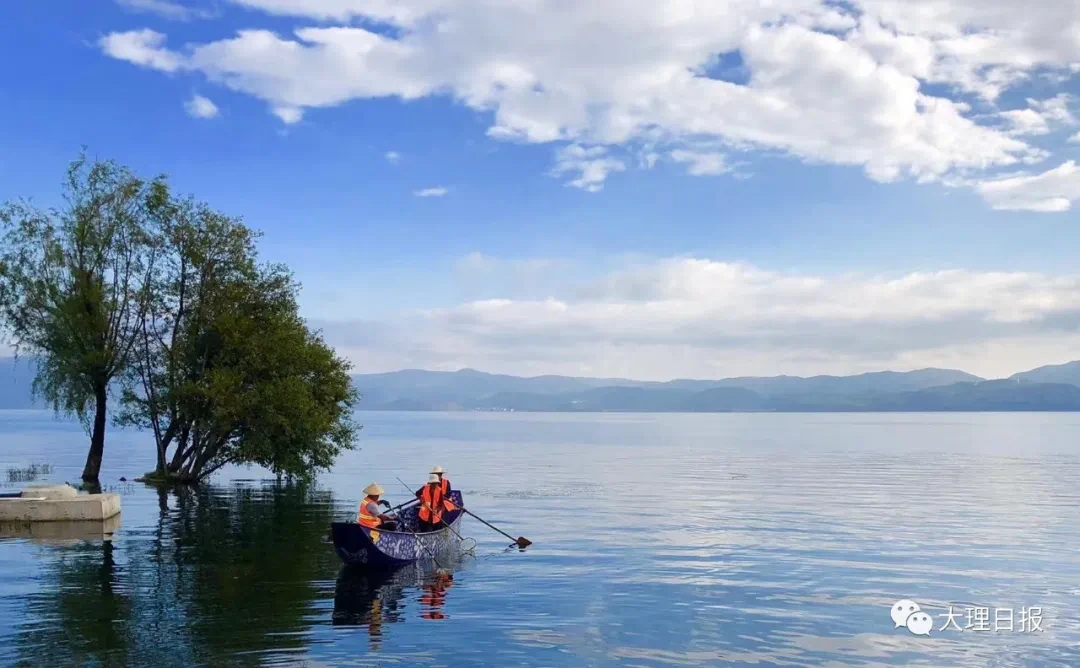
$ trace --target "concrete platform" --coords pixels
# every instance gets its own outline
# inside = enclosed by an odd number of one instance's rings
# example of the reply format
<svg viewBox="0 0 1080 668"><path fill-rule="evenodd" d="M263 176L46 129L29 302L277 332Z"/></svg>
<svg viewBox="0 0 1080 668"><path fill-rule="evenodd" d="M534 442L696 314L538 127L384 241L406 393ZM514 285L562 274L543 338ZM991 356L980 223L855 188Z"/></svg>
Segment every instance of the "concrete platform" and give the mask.
<svg viewBox="0 0 1080 668"><path fill-rule="evenodd" d="M17 495L0 495L0 522L20 521L25 522L82 521L104 521L120 513L121 504L119 495L111 493L103 494L80 494L73 488L67 485L32 485Z"/></svg>

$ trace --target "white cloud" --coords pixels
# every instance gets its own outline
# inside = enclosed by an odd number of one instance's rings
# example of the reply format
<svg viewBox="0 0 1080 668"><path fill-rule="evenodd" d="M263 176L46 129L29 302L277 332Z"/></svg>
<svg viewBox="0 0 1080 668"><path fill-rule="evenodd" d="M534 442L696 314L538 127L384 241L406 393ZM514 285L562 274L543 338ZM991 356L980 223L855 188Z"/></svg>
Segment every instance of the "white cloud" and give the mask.
<svg viewBox="0 0 1080 668"><path fill-rule="evenodd" d="M1053 169L1037 174L1021 174L983 182L977 186L978 191L995 209L1002 210L1045 212L1062 212L1070 210L1073 202L1080 199L1080 170L1075 161L1070 160Z"/></svg>
<svg viewBox="0 0 1080 668"><path fill-rule="evenodd" d="M715 152L697 152L680 149L671 152L670 157L676 162L688 165L687 172L693 176L718 175L730 172L732 168L728 165L724 154Z"/></svg>
<svg viewBox="0 0 1080 668"><path fill-rule="evenodd" d="M271 109L273 114L281 120L284 124L289 125L299 123L303 118L303 111L301 108L288 106L278 106Z"/></svg>
<svg viewBox="0 0 1080 668"><path fill-rule="evenodd" d="M986 173L1043 159L1045 152L1022 139L1042 132L1039 121L1024 112L1003 129L993 115L981 114L963 97L971 92L989 101L1035 75L1074 76L1080 50L1080 15L1073 2L992 0L857 0L842 5L822 0L664 0L596 0L564 6L540 2L493 3L488 0L232 0L250 9L323 22L284 34L249 28L230 38L169 50L156 32L113 33L102 44L108 54L149 68L199 72L224 86L259 98L287 122L296 122L307 109L333 106L355 99L396 97L406 101L439 94L491 115L490 136L499 140L560 143L554 171L584 190L599 191L607 176L628 167L614 152L647 144L661 151L709 152L717 143L780 152L808 161L861 167L874 180L954 181L957 174ZM721 54L738 52L750 79L736 84L701 74ZM1030 109L1046 121L1060 110L1048 107ZM392 30L368 30L364 20L386 23ZM608 150L602 155L578 157L574 152Z"/></svg>
<svg viewBox="0 0 1080 668"><path fill-rule="evenodd" d="M391 164L397 164L401 161L401 156L398 152L394 151L389 151L384 154L384 158Z"/></svg>
<svg viewBox="0 0 1080 668"><path fill-rule="evenodd" d="M1045 135L1060 126L1067 126L1076 125L1077 120L1070 110L1070 106L1073 101L1072 95L1063 93L1052 98L1043 100L1027 99L1029 106L1025 109L1005 111L1001 115L1010 124L1012 135Z"/></svg>
<svg viewBox="0 0 1080 668"><path fill-rule="evenodd" d="M1067 93L1062 93L1052 98L1043 100L1033 100L1029 99L1028 102L1046 118L1050 122L1058 123L1064 125L1076 125L1078 121L1075 115L1072 113L1071 108L1075 102L1075 98L1071 95Z"/></svg>
<svg viewBox="0 0 1080 668"><path fill-rule="evenodd" d="M417 7L435 9L445 3L428 1L414 2L400 2L395 0L230 0L235 4L277 15L309 18L324 21L346 22L354 19L367 18L404 25L410 25L424 13L417 11Z"/></svg>
<svg viewBox="0 0 1080 668"><path fill-rule="evenodd" d="M185 63L183 57L164 48L166 36L150 29L108 34L100 40L100 46L107 55L139 65L167 72L178 71Z"/></svg>
<svg viewBox="0 0 1080 668"><path fill-rule="evenodd" d="M694 258L671 258L633 265L592 280L570 284L550 283L547 296L520 297L513 282L498 287L500 294L446 308L425 310L357 328L345 323L325 325L328 340L371 370L418 366L429 368L470 367L505 373L557 373L662 379L784 373L849 373L886 368L907 369L929 366L958 366L986 376L1005 375L1028 367L1075 358L1080 347L1080 275L1057 276L1025 272L935 271L893 276L857 275L802 275L768 271L753 266ZM480 255L463 261L473 270L487 272L508 262ZM528 292L539 295L542 289L533 282ZM554 281L562 276L562 271L547 273Z"/></svg>
<svg viewBox="0 0 1080 668"><path fill-rule="evenodd" d="M1001 115L1009 124L1011 134L1019 136L1028 135L1044 135L1050 132L1049 124L1046 118L1037 111L1031 108L1005 111Z"/></svg>
<svg viewBox="0 0 1080 668"><path fill-rule="evenodd" d="M607 149L602 146L585 147L578 144L572 144L559 149L556 153L556 163L550 172L554 176L560 176L569 172L577 175L567 183L573 187L582 189L588 192L597 192L601 190L606 179L610 174L626 170L625 162L607 155Z"/></svg>
<svg viewBox="0 0 1080 668"><path fill-rule="evenodd" d="M196 94L189 100L185 102L184 107L187 113L194 118L205 119L209 119L218 116L219 110L217 106L208 98Z"/></svg>
<svg viewBox="0 0 1080 668"><path fill-rule="evenodd" d="M437 187L432 187L419 190L413 192L414 196L423 198L434 197L442 197L448 194L449 190L445 187L439 186Z"/></svg>
<svg viewBox="0 0 1080 668"><path fill-rule="evenodd" d="M856 7L903 37L913 37L929 42L934 58L927 63L926 78L930 81L949 84L993 100L1008 88L1030 77L1041 67L1066 71L1077 61L1076 53L1080 40L1080 16L1074 3L1043 0L1026 5L1010 0L853 0Z"/></svg>
<svg viewBox="0 0 1080 668"><path fill-rule="evenodd" d="M1077 132L1076 134L1069 138L1068 143L1080 143L1080 132Z"/></svg>
<svg viewBox="0 0 1080 668"><path fill-rule="evenodd" d="M192 7L170 0L115 0L119 6L134 12L154 14L162 18L170 20L183 21L212 18L216 13L207 9Z"/></svg>

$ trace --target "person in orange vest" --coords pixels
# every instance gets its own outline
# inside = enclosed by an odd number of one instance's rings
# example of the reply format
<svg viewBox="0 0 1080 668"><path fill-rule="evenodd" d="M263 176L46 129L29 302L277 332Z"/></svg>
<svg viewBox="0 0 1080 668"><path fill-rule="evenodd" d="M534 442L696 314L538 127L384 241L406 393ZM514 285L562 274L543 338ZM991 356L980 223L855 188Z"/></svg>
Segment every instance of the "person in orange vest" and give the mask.
<svg viewBox="0 0 1080 668"><path fill-rule="evenodd" d="M430 474L438 477L443 498L445 499L449 499L449 494L451 490L450 481L444 475L444 469L438 465L433 468ZM421 495L421 491L417 491L416 495L418 499Z"/></svg>
<svg viewBox="0 0 1080 668"><path fill-rule="evenodd" d="M429 532L437 530L443 526L443 513L455 510L456 506L449 500L444 498L442 492L442 484L437 474L430 474L428 483L415 493L421 502L418 510L419 528L421 532Z"/></svg>
<svg viewBox="0 0 1080 668"><path fill-rule="evenodd" d="M396 519L393 515L380 513L380 504L389 507L389 503L385 501L380 501L380 497L386 492L379 484L373 482L362 491L366 496L360 504L357 516L357 523L368 528L392 531L396 529Z"/></svg>

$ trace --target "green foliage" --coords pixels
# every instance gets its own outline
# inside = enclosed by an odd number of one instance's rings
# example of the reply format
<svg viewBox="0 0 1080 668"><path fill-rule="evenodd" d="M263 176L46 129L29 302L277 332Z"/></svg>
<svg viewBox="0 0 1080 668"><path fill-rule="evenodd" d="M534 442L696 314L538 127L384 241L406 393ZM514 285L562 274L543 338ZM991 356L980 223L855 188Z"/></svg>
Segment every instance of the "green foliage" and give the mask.
<svg viewBox="0 0 1080 668"><path fill-rule="evenodd" d="M257 235L241 223L192 200L176 200L163 185L155 190L156 247L160 256L153 278L153 295L126 384L120 422L152 429L158 449L158 467L149 479L194 482L229 463L257 463L280 475L303 478L330 466L342 449L352 448L357 428L351 419L357 396L351 384L348 363L337 356L299 317L296 297L300 288L282 265L259 266L254 243Z"/></svg>
<svg viewBox="0 0 1080 668"><path fill-rule="evenodd" d="M146 233L147 195L158 185L137 179L130 171L110 161L89 161L83 155L70 165L64 187L64 206L43 211L24 199L0 206L0 226L4 233L0 247L0 321L18 351L38 358L34 394L47 400L58 412L77 415L88 427L92 424L91 446L83 478L96 481L103 449L107 392L113 379L127 368L130 352L148 301L149 275L153 268L154 252Z"/></svg>
<svg viewBox="0 0 1080 668"><path fill-rule="evenodd" d="M90 162L83 156L71 164L65 186L65 207L44 211L23 200L0 207L0 224L5 232L0 250L0 319L17 349L38 359L34 393L48 400L58 412L76 414L92 428L91 446L83 478L96 482L103 452L108 392L115 378L123 392L116 422L151 430L157 450L156 479L196 482L228 463L259 463L281 476L304 478L330 466L341 450L353 447L357 427L351 417L358 398L348 377L350 366L308 328L298 312L298 286L284 266L259 264L255 245L258 235L242 223L192 199L174 197L164 177L145 182L111 161Z"/></svg>
<svg viewBox="0 0 1080 668"><path fill-rule="evenodd" d="M234 435L218 456L232 460L257 463L281 475L304 477L314 470L328 468L342 449L350 448L356 431L350 419L356 399L346 365L316 334L309 332L297 314L291 283L282 275L272 274L245 300L216 321L211 337L219 347L201 397L217 430Z"/></svg>

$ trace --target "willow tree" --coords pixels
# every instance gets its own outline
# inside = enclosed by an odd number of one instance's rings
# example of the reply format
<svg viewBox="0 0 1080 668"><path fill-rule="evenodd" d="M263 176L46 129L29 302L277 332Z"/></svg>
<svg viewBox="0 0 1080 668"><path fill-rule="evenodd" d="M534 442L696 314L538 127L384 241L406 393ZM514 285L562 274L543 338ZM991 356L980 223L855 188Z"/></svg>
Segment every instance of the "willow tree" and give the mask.
<svg viewBox="0 0 1080 668"><path fill-rule="evenodd" d="M357 397L348 372L350 368L298 315L298 286L284 266L259 264L255 243L257 234L237 220L191 199L177 199L163 187L156 192L154 246L159 255L151 278L152 296L141 325L126 380L120 422L152 431L157 451L157 468L148 478L174 482L197 482L228 463L255 463L282 475L304 477L329 466L340 451L353 447L356 429L351 416Z"/></svg>
<svg viewBox="0 0 1080 668"><path fill-rule="evenodd" d="M37 372L33 387L35 395L48 401L57 412L78 415L90 434L90 446L82 478L89 483L97 483L103 457L109 392L114 379L125 372L147 307L155 252L146 229L154 183L145 182L112 161L90 161L84 155L70 164L64 186L62 207L41 209L25 199L6 203L0 210L0 227L5 232L0 245L0 327L6 329L18 354L26 353L37 360Z"/></svg>

